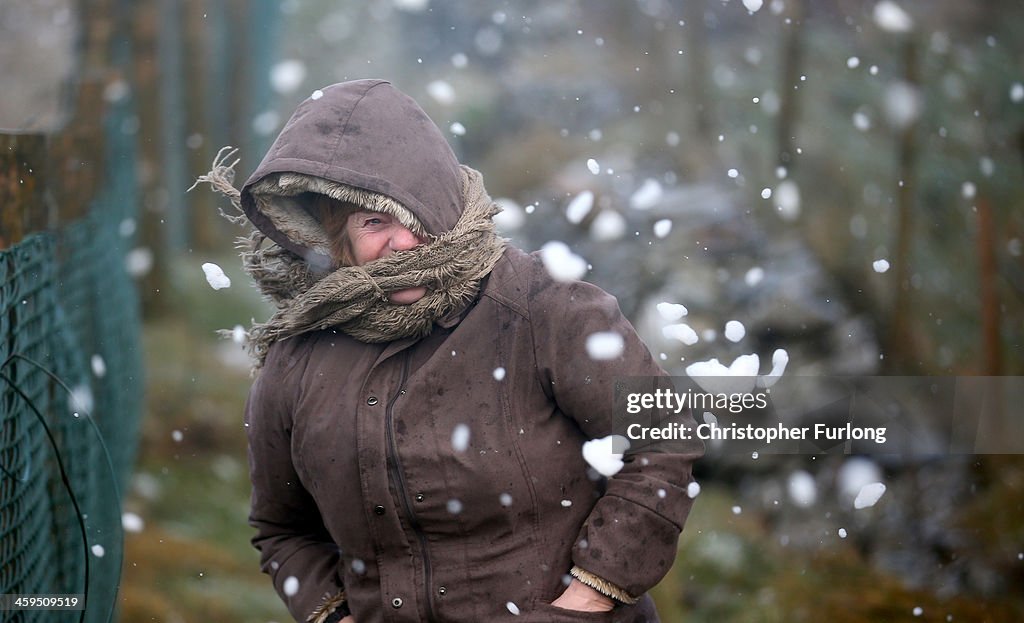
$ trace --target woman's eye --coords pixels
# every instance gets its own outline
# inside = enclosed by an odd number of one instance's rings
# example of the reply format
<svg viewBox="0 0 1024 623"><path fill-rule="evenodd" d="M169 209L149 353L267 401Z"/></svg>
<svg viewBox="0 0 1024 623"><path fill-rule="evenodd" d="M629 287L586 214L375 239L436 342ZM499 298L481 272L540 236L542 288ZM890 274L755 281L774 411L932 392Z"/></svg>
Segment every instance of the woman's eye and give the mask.
<svg viewBox="0 0 1024 623"><path fill-rule="evenodd" d="M379 225L383 223L382 219L376 218L370 218L365 221L364 226L374 226Z"/></svg>

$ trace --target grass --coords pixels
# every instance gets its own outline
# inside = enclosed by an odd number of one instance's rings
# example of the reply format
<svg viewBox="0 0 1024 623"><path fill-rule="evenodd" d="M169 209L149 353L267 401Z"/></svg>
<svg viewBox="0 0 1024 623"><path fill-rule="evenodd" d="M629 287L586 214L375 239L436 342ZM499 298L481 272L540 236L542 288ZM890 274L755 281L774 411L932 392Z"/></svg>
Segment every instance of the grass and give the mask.
<svg viewBox="0 0 1024 623"><path fill-rule="evenodd" d="M1018 595L985 598L963 594L945 595L934 587L912 588L900 577L880 570L863 558L850 540L832 538L812 548L783 544L757 513L744 510L738 515L731 510L737 498L733 491L721 486L704 486L683 534L676 564L660 585L652 591L664 622L798 622L827 621L834 623L897 621L946 621L995 622L1024 620L1024 604Z"/></svg>
<svg viewBox="0 0 1024 623"><path fill-rule="evenodd" d="M224 349L241 348L216 336L214 330L248 323L250 316L263 315L256 295L236 268L236 259L224 258L220 262L235 284L227 290L214 291L207 286L197 259L189 257L178 266L175 280L179 285L177 313L145 325L143 338L146 357L146 408L136 469L125 503L125 510L139 515L146 524L141 531L125 535L124 569L119 599L120 620L126 622L160 621L173 623L197 621L240 622L292 621L266 577L259 571L257 551L248 543L253 531L247 524L249 489L242 410L250 382L247 369L226 362Z"/></svg>

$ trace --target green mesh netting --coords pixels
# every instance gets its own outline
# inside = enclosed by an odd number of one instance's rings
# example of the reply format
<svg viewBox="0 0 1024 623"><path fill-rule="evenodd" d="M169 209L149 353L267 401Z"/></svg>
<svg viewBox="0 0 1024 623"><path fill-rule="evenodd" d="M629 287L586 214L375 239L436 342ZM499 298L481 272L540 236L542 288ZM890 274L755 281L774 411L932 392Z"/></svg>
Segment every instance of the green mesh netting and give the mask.
<svg viewBox="0 0 1024 623"><path fill-rule="evenodd" d="M138 302L134 285L124 269L124 245L118 232L118 222L100 218L102 212L94 211L91 216L66 228L62 235L36 234L0 254L0 414L0 593L85 593L87 600L86 621L108 621L119 580L122 542L119 492L128 479L136 445L141 399ZM82 613L46 611L4 611L4 621L77 621Z"/></svg>
<svg viewBox="0 0 1024 623"><path fill-rule="evenodd" d="M106 622L111 620L121 571L122 545L120 492L127 485L136 451L143 390L138 293L125 265L125 256L132 243L135 197L131 147L112 123L108 129L108 149L129 166L110 166L104 191L92 204L87 216L54 232L36 233L0 254L0 594L85 593L86 611L0 611L0 620L13 622L72 621Z"/></svg>

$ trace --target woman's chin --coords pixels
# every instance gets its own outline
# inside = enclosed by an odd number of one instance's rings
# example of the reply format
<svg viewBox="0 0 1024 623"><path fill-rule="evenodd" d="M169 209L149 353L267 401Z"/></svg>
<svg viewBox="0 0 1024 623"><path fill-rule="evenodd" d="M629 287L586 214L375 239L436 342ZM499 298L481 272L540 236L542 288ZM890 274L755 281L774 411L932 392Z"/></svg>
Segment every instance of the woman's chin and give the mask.
<svg viewBox="0 0 1024 623"><path fill-rule="evenodd" d="M389 295L389 301L394 304L403 305L408 305L416 302L422 298L426 293L426 287L414 287L391 292Z"/></svg>

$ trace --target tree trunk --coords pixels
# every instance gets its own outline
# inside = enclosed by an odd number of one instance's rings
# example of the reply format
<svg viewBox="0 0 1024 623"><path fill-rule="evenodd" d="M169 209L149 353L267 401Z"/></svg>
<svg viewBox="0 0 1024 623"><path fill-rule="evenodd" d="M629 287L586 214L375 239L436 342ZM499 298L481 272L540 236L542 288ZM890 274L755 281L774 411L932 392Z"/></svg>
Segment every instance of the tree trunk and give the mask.
<svg viewBox="0 0 1024 623"><path fill-rule="evenodd" d="M895 294L887 339L886 357L888 362L884 367L891 373L909 374L920 367L920 362L913 362L916 355L912 333L911 270L910 265L914 224L914 174L918 157L915 139L917 120L908 123L900 132L898 144L898 177L899 183L896 195L897 221L896 241L893 258L894 270ZM919 86L919 68L914 39L908 36L904 45L904 81L913 87Z"/></svg>
<svg viewBox="0 0 1024 623"><path fill-rule="evenodd" d="M158 43L158 32L161 27L157 0L140 0L135 6L135 18L132 31L134 56L134 82L136 89L139 121L140 191L142 202L140 213L140 243L152 253L153 269L140 280L139 289L143 307L143 315L148 317L161 315L169 310L171 304L165 294L169 292L170 283L167 271L167 253L163 231L159 181L162 177L162 153L160 147L160 117Z"/></svg>
<svg viewBox="0 0 1024 623"><path fill-rule="evenodd" d="M787 4L788 25L784 22L785 31L781 46L781 68L780 105L776 128L777 148L777 164L791 170L794 163L795 149L794 145L800 93L800 77L803 64L805 22L808 16L809 7L808 0L793 0Z"/></svg>
<svg viewBox="0 0 1024 623"><path fill-rule="evenodd" d="M695 130L702 153L711 154L714 145L713 132L712 102L709 79L710 74L709 49L707 31L705 20L705 0L692 0L684 5L687 39L687 49L690 61L689 66L688 89L693 101L693 109Z"/></svg>
<svg viewBox="0 0 1024 623"><path fill-rule="evenodd" d="M981 341L982 347L981 374L987 376L997 376L1002 374L1000 303L997 288L998 267L995 249L997 244L993 214L990 203L983 197L977 202L978 218L978 232L977 239L979 266L979 297L981 305Z"/></svg>
<svg viewBox="0 0 1024 623"><path fill-rule="evenodd" d="M28 233L45 229L48 223L46 204L44 198L44 190L47 186L47 138L40 134L0 134L0 251L19 243Z"/></svg>

